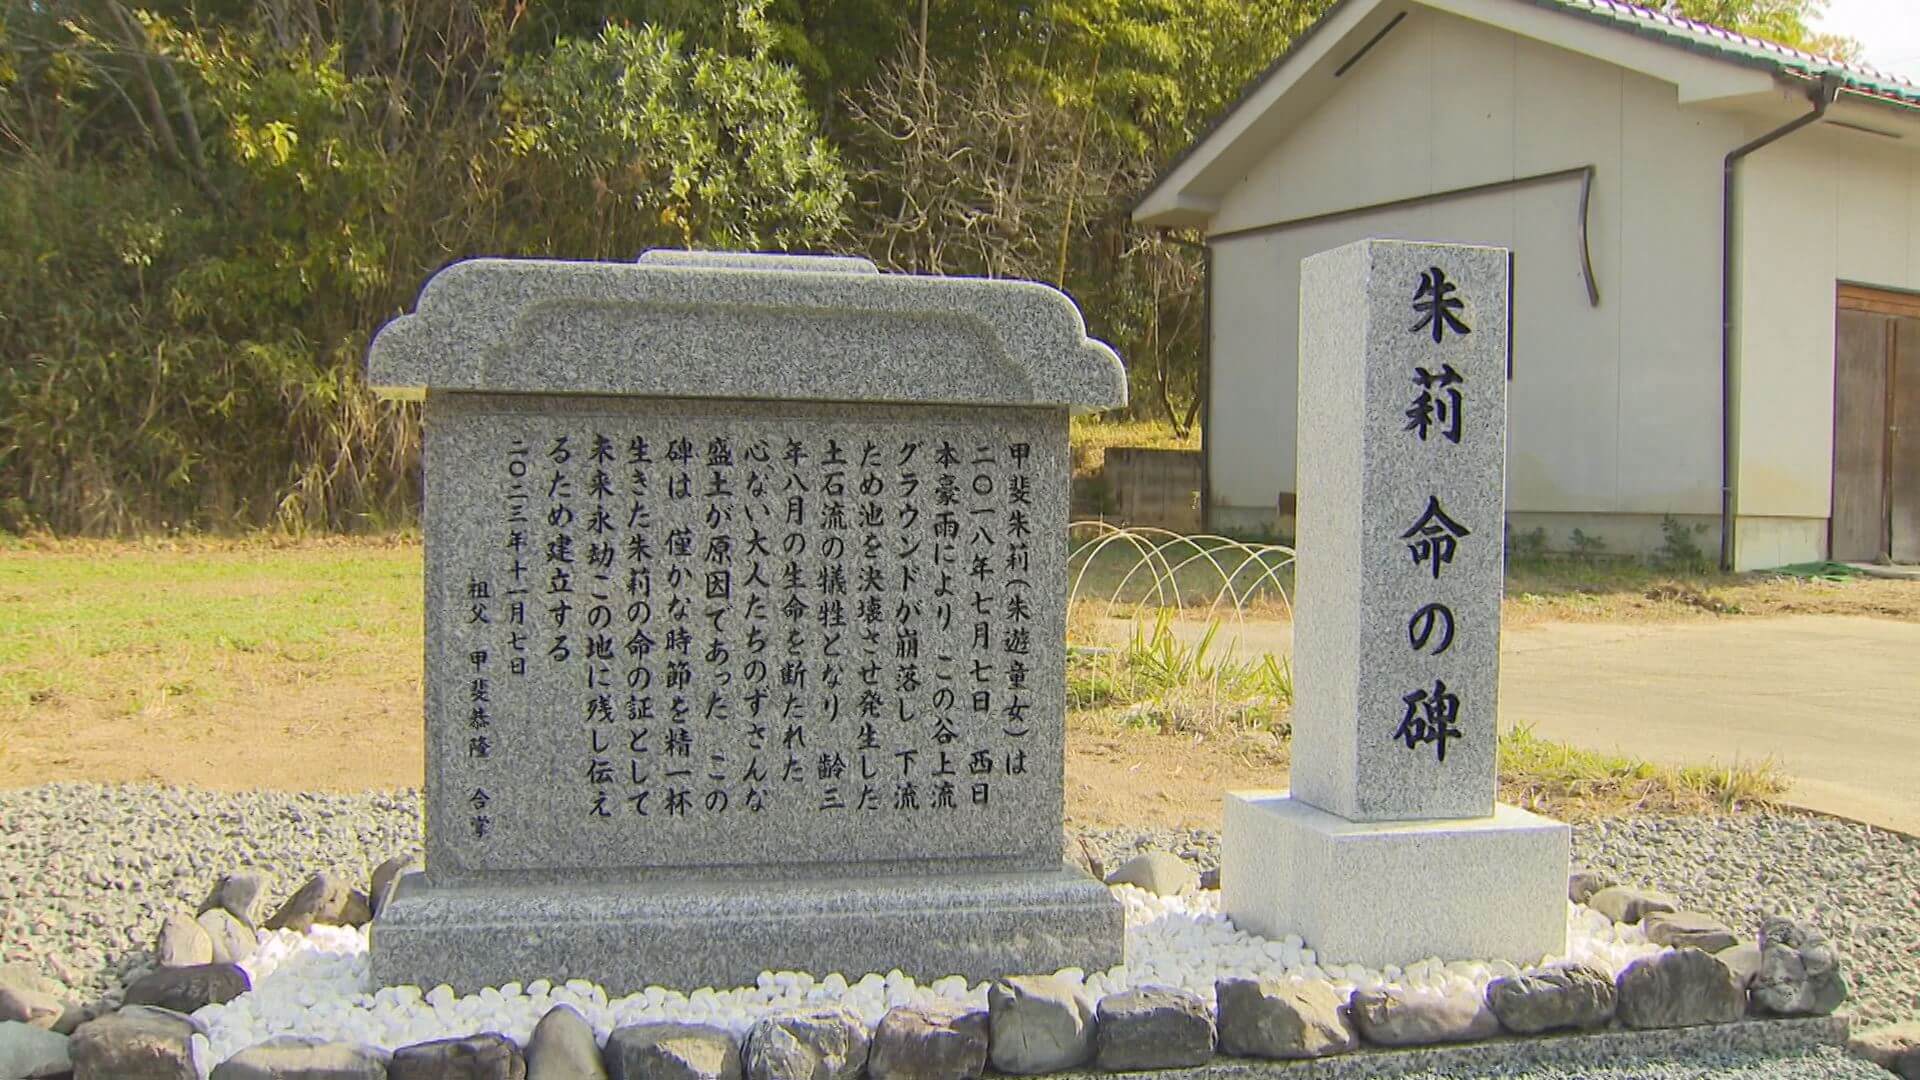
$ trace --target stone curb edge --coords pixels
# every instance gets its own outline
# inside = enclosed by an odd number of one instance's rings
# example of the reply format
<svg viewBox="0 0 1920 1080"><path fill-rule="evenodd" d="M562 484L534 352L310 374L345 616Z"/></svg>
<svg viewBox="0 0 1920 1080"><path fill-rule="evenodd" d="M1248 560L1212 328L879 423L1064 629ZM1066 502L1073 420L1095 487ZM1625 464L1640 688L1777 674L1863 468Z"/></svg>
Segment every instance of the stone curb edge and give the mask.
<svg viewBox="0 0 1920 1080"><path fill-rule="evenodd" d="M1844 1048L1849 1039L1850 1017L1838 1015L1825 1017L1751 1020L1719 1025L1638 1031L1623 1030L1544 1036L1506 1036L1478 1043L1398 1049L1363 1045L1356 1051L1315 1060L1273 1061L1218 1056L1206 1065L1190 1068L1131 1073L1079 1072L1058 1075L1080 1080L1126 1076L1167 1080L1365 1080L1398 1077L1430 1069L1485 1069L1550 1064L1567 1065L1613 1063L1628 1059L1675 1058L1730 1052L1785 1054L1829 1046Z"/></svg>

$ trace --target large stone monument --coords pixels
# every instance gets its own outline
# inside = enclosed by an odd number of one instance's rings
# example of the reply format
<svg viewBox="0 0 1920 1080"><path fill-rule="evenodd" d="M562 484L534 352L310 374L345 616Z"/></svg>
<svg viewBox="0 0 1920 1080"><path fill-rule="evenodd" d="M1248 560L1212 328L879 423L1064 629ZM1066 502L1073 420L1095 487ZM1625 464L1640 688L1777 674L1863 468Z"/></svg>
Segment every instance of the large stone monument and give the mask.
<svg viewBox="0 0 1920 1080"><path fill-rule="evenodd" d="M987 977L1121 961L1123 914L1104 887L1062 864L1068 413L1123 404L1124 372L1065 296L1040 284L879 274L861 259L650 252L633 265L479 259L447 267L371 345L370 382L382 393L424 398L426 617L426 871L406 878L372 927L372 965L379 982L474 989L515 980L586 978L616 990L749 984L763 970Z"/></svg>
<svg viewBox="0 0 1920 1080"><path fill-rule="evenodd" d="M1364 241L1304 260L1301 301L1292 791L1228 794L1223 839L1223 907L1241 927L1264 934L1299 933L1326 961L1381 966L1434 956L1531 962L1564 950L1569 830L1557 822L1496 802L1496 702L1504 537L1504 476L1509 335L1509 254L1503 249Z"/></svg>

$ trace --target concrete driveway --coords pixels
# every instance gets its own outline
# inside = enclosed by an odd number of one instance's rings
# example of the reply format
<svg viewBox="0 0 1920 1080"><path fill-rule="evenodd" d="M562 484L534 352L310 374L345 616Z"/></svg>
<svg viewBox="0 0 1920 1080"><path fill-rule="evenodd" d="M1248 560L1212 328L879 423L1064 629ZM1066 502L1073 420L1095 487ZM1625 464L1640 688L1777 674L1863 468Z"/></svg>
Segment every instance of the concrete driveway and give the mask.
<svg viewBox="0 0 1920 1080"><path fill-rule="evenodd" d="M1732 763L1771 758L1794 779L1789 802L1920 836L1920 624L1851 616L1808 615L1673 623L1556 623L1509 629L1502 640L1501 724L1531 724L1540 735L1587 747L1675 764ZM1238 651L1291 652L1291 625L1251 622L1232 634Z"/></svg>

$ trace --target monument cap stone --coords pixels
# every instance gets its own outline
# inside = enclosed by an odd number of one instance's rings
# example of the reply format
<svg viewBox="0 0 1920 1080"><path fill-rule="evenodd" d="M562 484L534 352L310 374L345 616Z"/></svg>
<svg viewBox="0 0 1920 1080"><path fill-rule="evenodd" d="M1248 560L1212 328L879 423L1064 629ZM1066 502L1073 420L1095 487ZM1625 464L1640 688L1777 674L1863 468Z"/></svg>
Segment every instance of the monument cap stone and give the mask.
<svg viewBox="0 0 1920 1080"><path fill-rule="evenodd" d="M472 988L511 980L588 978L612 988L746 984L765 969L989 976L1118 962L1123 933L1119 908L1098 884L1064 868L1062 848L1068 413L1124 402L1124 372L1062 293L1030 283L881 274L860 259L652 252L631 265L488 259L451 265L427 283L416 310L376 336L368 363L377 390L425 399L427 867L399 884L372 929L377 979Z"/></svg>

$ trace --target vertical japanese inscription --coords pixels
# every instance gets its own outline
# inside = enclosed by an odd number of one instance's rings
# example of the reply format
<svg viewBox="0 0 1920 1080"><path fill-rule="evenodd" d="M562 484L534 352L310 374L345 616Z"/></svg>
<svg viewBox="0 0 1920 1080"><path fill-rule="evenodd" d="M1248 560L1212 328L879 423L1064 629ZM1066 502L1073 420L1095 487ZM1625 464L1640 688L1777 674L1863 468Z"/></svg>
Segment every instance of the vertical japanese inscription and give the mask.
<svg viewBox="0 0 1920 1080"><path fill-rule="evenodd" d="M477 867L531 865L575 844L619 865L763 860L787 847L796 862L812 854L793 842L798 829L857 850L869 840L894 858L903 845L932 859L997 854L1009 833L1058 813L1064 588L1064 490L1048 493L1042 476L1064 489L1064 441L1043 411L730 406L676 407L662 402L605 409L501 407L484 423L454 429L464 449L504 462L497 475L460 483L445 520L505 538L475 553L466 584L473 758L459 775L472 796L464 857Z"/></svg>
<svg viewBox="0 0 1920 1080"><path fill-rule="evenodd" d="M1471 387L1453 365L1436 357L1426 361L1422 353L1439 351L1450 337L1458 339L1474 332L1461 315L1465 302L1454 295L1459 288L1442 267L1433 266L1421 273L1413 292L1412 308L1417 317L1409 329L1415 359L1409 379L1417 391L1406 411L1407 454L1438 456L1423 471L1435 478L1421 514L1401 533L1415 573L1438 583L1462 543L1478 542L1473 531L1446 513L1439 489L1455 472L1444 456L1461 443ZM1413 687L1400 696L1401 711L1392 738L1410 751L1430 746L1437 762L1446 762L1449 743L1464 736L1459 725L1463 703L1460 694L1438 675L1428 684ZM1407 643L1410 650L1436 659L1446 654L1461 627L1451 606L1435 597L1407 614Z"/></svg>

